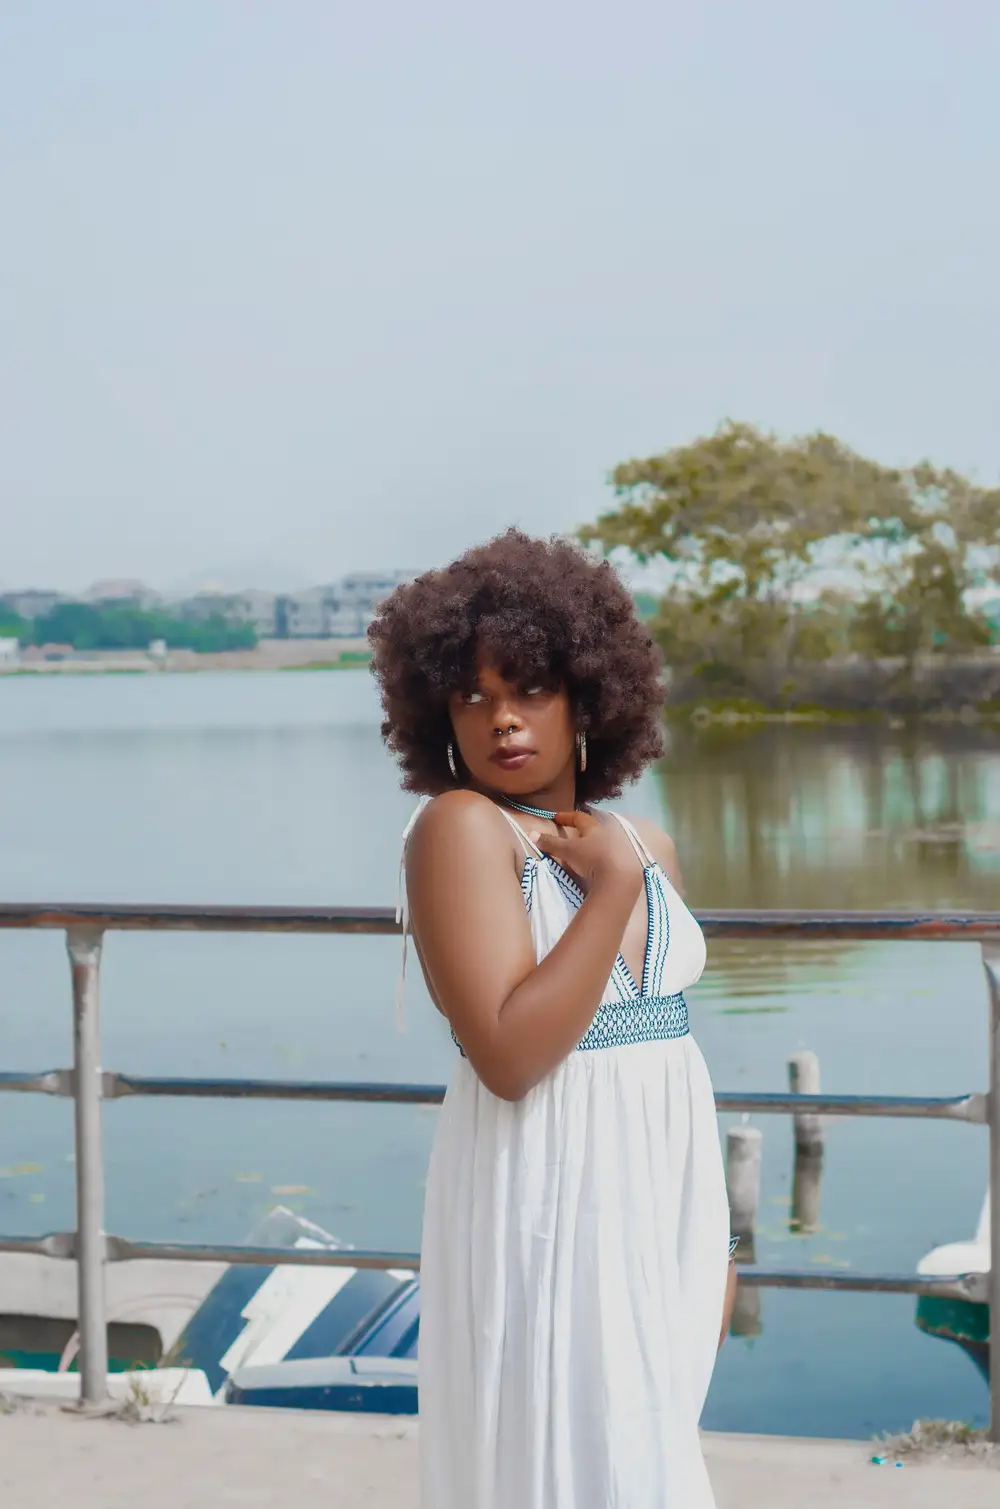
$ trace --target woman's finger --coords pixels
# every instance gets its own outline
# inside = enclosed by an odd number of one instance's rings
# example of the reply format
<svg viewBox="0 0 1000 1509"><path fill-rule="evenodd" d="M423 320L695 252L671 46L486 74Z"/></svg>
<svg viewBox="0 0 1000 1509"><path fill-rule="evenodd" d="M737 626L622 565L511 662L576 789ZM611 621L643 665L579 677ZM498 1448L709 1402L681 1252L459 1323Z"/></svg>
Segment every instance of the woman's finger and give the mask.
<svg viewBox="0 0 1000 1509"><path fill-rule="evenodd" d="M553 819L557 826L574 830L581 836L599 825L599 820L591 814L583 811L574 811L570 812L557 812Z"/></svg>
<svg viewBox="0 0 1000 1509"><path fill-rule="evenodd" d="M574 868L574 858L579 840L566 838L556 834L546 833L541 833L535 841L539 849L545 854L563 864L567 868Z"/></svg>

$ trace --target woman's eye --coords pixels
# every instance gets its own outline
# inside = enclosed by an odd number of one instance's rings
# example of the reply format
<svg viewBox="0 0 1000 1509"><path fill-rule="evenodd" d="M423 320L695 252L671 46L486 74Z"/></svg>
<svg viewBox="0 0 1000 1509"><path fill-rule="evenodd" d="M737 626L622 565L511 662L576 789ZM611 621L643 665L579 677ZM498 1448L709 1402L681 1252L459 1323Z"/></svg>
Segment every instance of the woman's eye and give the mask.
<svg viewBox="0 0 1000 1509"><path fill-rule="evenodd" d="M477 691L473 691L463 694L462 700L467 705L473 705L484 700L482 694Z"/></svg>
<svg viewBox="0 0 1000 1509"><path fill-rule="evenodd" d="M531 697L541 695L545 692L545 688L539 685L527 688L525 695Z"/></svg>

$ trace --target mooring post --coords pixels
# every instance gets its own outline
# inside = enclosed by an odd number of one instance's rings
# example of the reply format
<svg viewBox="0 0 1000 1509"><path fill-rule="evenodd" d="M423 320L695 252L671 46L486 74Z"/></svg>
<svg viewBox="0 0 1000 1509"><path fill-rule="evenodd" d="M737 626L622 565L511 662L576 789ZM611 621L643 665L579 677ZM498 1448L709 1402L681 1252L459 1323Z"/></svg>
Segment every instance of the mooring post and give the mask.
<svg viewBox="0 0 1000 1509"><path fill-rule="evenodd" d="M820 1093L820 1069L817 1054L808 1050L801 1050L791 1055L788 1061L788 1081L791 1094L815 1095ZM822 1120L815 1112L794 1112L794 1133L796 1152L815 1158L822 1155L824 1144Z"/></svg>
<svg viewBox="0 0 1000 1509"><path fill-rule="evenodd" d="M762 1334L762 1289L757 1286L750 1286L738 1281L730 1325L730 1335L741 1338L753 1338ZM741 1239L735 1255L738 1270L741 1265L753 1266L756 1262L755 1237L751 1234Z"/></svg>
<svg viewBox="0 0 1000 1509"><path fill-rule="evenodd" d="M806 1235L817 1230L820 1222L823 1158L822 1153L815 1155L804 1153L796 1149L794 1161L790 1217L791 1231Z"/></svg>
<svg viewBox="0 0 1000 1509"><path fill-rule="evenodd" d="M755 1229L760 1190L762 1154L762 1133L758 1127L743 1123L730 1128L727 1135L726 1181L729 1200L731 1229L733 1236L750 1237Z"/></svg>
<svg viewBox="0 0 1000 1509"><path fill-rule="evenodd" d="M76 1251L78 1290L78 1325L80 1344L81 1406L97 1407L107 1400L108 1353L105 1284L105 1200L101 1126L100 971L102 932L90 929L73 928L66 933L73 983L75 1163L77 1216Z"/></svg>

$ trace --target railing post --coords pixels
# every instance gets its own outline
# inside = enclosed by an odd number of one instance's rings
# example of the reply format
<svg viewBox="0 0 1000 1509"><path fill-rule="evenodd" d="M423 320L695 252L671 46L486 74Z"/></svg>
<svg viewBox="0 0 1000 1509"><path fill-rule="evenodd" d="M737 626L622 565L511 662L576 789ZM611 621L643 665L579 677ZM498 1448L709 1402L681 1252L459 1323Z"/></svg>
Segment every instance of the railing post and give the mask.
<svg viewBox="0 0 1000 1509"><path fill-rule="evenodd" d="M987 979L989 998L989 1183L990 1219L988 1231L990 1248L989 1295L989 1332L990 1440L1000 1444L1000 943L982 943L982 956Z"/></svg>
<svg viewBox="0 0 1000 1509"><path fill-rule="evenodd" d="M73 1014L75 1161L77 1217L76 1250L78 1289L79 1370L81 1377L81 1405L93 1407L106 1402L108 1361L105 1285L104 1180L101 1126L100 968L103 934L98 930L72 927L67 933L73 988Z"/></svg>

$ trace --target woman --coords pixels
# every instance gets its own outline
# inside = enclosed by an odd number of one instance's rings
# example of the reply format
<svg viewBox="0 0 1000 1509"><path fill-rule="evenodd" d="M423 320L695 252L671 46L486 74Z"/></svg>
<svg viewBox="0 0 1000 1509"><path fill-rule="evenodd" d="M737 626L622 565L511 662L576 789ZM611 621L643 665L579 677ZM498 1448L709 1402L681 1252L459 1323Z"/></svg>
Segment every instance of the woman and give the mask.
<svg viewBox="0 0 1000 1509"><path fill-rule="evenodd" d="M428 797L407 834L406 876L409 922L430 995L450 1023L458 1051L428 1170L422 1257L420 1363L421 1462L424 1509L709 1509L713 1501L698 1439L697 1424L731 1305L728 1211L711 1083L689 1030L682 990L700 977L706 956L701 930L682 900L674 845L656 826L593 812L592 803L615 795L658 754L661 696L655 650L616 574L565 542L538 542L514 531L395 591L370 630L385 712L384 737L401 762L406 788Z"/></svg>

